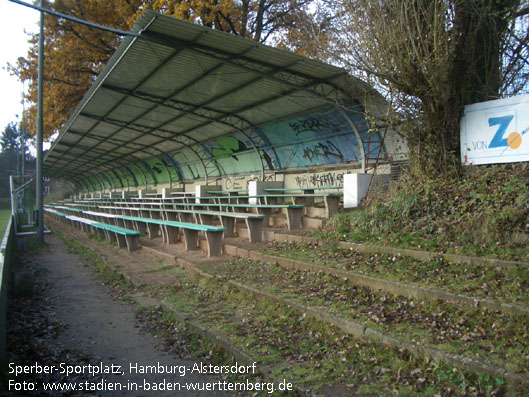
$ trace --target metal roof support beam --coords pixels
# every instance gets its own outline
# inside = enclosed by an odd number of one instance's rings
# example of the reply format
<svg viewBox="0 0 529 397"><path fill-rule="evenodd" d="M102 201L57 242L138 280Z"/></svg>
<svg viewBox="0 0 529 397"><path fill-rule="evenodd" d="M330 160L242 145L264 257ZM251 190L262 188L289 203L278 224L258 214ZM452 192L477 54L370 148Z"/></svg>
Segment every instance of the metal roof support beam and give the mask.
<svg viewBox="0 0 529 397"><path fill-rule="evenodd" d="M294 85L295 89L280 94L262 101L257 104L252 104L248 106L241 109L238 109L232 113L239 113L246 110L265 103L282 97L289 94L300 90L304 90L312 93L316 95L321 95L307 89L314 84L321 84L323 81L312 81L304 86L300 86ZM234 92L244 87L243 86L218 95L199 105L195 105L195 109L198 109L210 103ZM183 116L179 115L170 120L150 129L151 134L154 130L159 130L165 125L171 123ZM195 126L179 134L184 135L198 127ZM133 121L126 123L128 128L133 125L134 121L138 119L138 117ZM85 117L89 117L97 119L97 116L89 115L85 114ZM110 120L102 118L106 122L112 123ZM104 139L105 141L112 136L118 132L116 132L112 135ZM160 141L155 143L151 146L164 142ZM209 124L209 123L205 124L202 124L198 126L199 127ZM149 133L142 130L138 132ZM142 115L148 113L148 111L142 113ZM171 95L166 98L170 99ZM220 168L218 167L218 171L220 172ZM157 107L154 105L153 109ZM107 115L111 113L108 111ZM166 140L166 137L162 138ZM256 81L260 79L255 79Z"/></svg>
<svg viewBox="0 0 529 397"><path fill-rule="evenodd" d="M72 160L67 162L69 163L73 162L80 166L85 164L94 162L93 165L98 167L111 162L119 161L123 157L134 156L139 162L141 159L135 156L133 152L132 154L121 155L123 156L118 158L113 158L104 163L97 164L97 160L104 156L112 151L106 151L102 149L95 149L96 153L98 153L98 156L89 156L88 157L86 153L81 163L77 155L67 154L62 156L68 156L72 158ZM155 147L149 148L156 151L157 153L148 152L144 150L142 150L146 147L133 142L129 144L134 144L142 147L134 153L141 152L153 157L160 154L164 154L164 152L159 149ZM114 140L125 145L130 142L121 140L114 138ZM66 153L59 150L58 148L53 151L58 151L61 153ZM93 139L98 140L94 136ZM55 162L59 161L59 157ZM127 162L121 162L124 164Z"/></svg>
<svg viewBox="0 0 529 397"><path fill-rule="evenodd" d="M102 175L102 179L106 180L108 184L108 189L111 190L113 189L113 185L112 182L104 172L101 172L100 175Z"/></svg>
<svg viewBox="0 0 529 397"><path fill-rule="evenodd" d="M169 187L172 188L172 181L171 174L167 166L167 165L164 160L160 157L158 158L157 156L157 158L163 166L165 170L169 180Z"/></svg>
<svg viewBox="0 0 529 397"><path fill-rule="evenodd" d="M96 189L96 188L92 181L91 176L86 176L85 180L88 188L87 192L95 191Z"/></svg>
<svg viewBox="0 0 529 397"><path fill-rule="evenodd" d="M146 170L152 177L154 183L153 184L155 187L158 183L156 176L154 172L150 166L146 161L142 160L140 160L141 162L141 164L143 164ZM147 178L146 181L147 183Z"/></svg>
<svg viewBox="0 0 529 397"><path fill-rule="evenodd" d="M100 190L103 191L104 189L104 184L100 178L97 174L92 174L90 177L94 179L99 185L99 189L98 190L96 186L96 189L94 191Z"/></svg>
<svg viewBox="0 0 529 397"><path fill-rule="evenodd" d="M280 83L289 85L293 87L299 86L286 80L271 76L270 73L276 73L277 66L269 63L247 58L242 59L247 62L270 70L270 72L265 72L237 63L237 55L207 46L194 44L177 38L164 35L159 33L145 31L140 35L148 40L153 41L170 48L176 49L180 49L184 48L190 51L239 68L259 75L264 78L268 78ZM314 79L314 77L306 74L294 71L287 71L292 77L306 80L317 81L320 83L324 83L349 96L341 87L337 86L329 81L346 74L345 71L325 79ZM311 94L322 95L311 91L306 91ZM328 99L325 95L323 99Z"/></svg>
<svg viewBox="0 0 529 397"><path fill-rule="evenodd" d="M128 165L124 165L123 167L131 177L135 187L139 187L139 183L136 177L130 168L130 164ZM129 182L128 186L128 190L130 190L130 188L131 184Z"/></svg>
<svg viewBox="0 0 529 397"><path fill-rule="evenodd" d="M201 106L195 106L196 110L186 110L185 113L192 114L204 119L226 125L242 133L251 143L254 150L260 161L262 179L264 179L264 175L265 171L262 157L261 157L258 146L254 140L246 133L242 127L238 127L235 123L230 123L223 120L223 118L233 117L238 119L241 124L247 124L248 128L253 128L254 126L248 121L238 116L208 108ZM108 89L143 100L172 108L179 111L184 112L184 110L180 109L168 104L167 102L177 102L187 106L193 107L193 105L171 99L166 99L162 97L158 97L151 95L124 90L116 87L105 85L104 88ZM221 117L217 118L211 117L195 111L203 107L207 111L221 114Z"/></svg>
<svg viewBox="0 0 529 397"><path fill-rule="evenodd" d="M161 160L173 169L174 169L178 177L178 181L181 182L184 178L180 169L179 170L179 166L172 157L172 156L168 154L165 154L161 156Z"/></svg>
<svg viewBox="0 0 529 397"><path fill-rule="evenodd" d="M244 107L236 110L229 115L236 117L233 114L243 112L256 106L262 105L272 101L291 94L299 90L297 89L293 89L286 92L282 92L282 93L253 104ZM183 135L189 138L186 134L196 129L212 123L214 121L209 121L196 126L192 127L180 133L179 133L178 137ZM160 129L165 125L171 123L175 121L182 116L178 116L173 118L168 121L163 123L157 127L154 127L150 129L151 132L157 130L164 131ZM313 81L305 86L307 88L314 84ZM219 97L225 95L223 94L215 97L215 101ZM155 142L153 145L156 145L164 141ZM147 133L145 131L139 130L139 132ZM104 120L107 122L112 123L110 120ZM129 125L128 129L129 128L133 129ZM171 133L170 131L167 132ZM206 102L209 103L209 101Z"/></svg>
<svg viewBox="0 0 529 397"><path fill-rule="evenodd" d="M132 172L132 174L135 169L139 170L139 174L141 174L145 182L145 188L147 188L147 179L145 174L141 168L135 163L131 163L126 167ZM140 184L137 178L135 178L136 180L136 187L141 188Z"/></svg>
<svg viewBox="0 0 529 397"><path fill-rule="evenodd" d="M172 139L185 146L191 149L190 145L184 143L180 140L181 136L179 135L175 136L173 132L167 132L173 135L172 137L162 137L158 135L146 132L142 129L136 128L132 125L130 125L126 128L142 133L149 134L153 136L161 138L161 140L151 145L144 145L141 150L137 150L131 154L125 154L107 161L97 165L104 165L110 163L119 159L133 155L139 151L144 152L152 156L156 155L145 151L146 148L151 148L159 152L160 155L165 153L158 149L154 146L164 142L164 141L168 139ZM219 172L221 175L220 168L215 159L208 158L207 161L213 161ZM190 141L193 141L194 144L198 144L198 141L190 137L186 136L184 137ZM116 125L121 126L121 124L107 119L105 122ZM77 163L81 162L80 166L89 162L81 160L83 159L78 159ZM96 116L83 115L86 117L97 119ZM109 150L103 153L107 154L112 152L112 150ZM197 155L203 163L205 161Z"/></svg>
<svg viewBox="0 0 529 397"><path fill-rule="evenodd" d="M121 185L121 189L125 188L125 186L121 178L118 173L117 173L115 169L111 169L110 171L114 174Z"/></svg>
<svg viewBox="0 0 529 397"><path fill-rule="evenodd" d="M257 73L262 75L241 86L239 86L211 98L199 105L194 105L193 112L213 102L242 89L260 80L264 77L270 78L272 77L268 74ZM126 123L126 125L109 136L104 140L107 140L125 128L127 128L142 117L158 107L160 105L155 104L131 121ZM175 121L184 116L186 112L189 113L189 110L188 110L181 115L178 115L159 125L150 129L150 132L161 129L164 126ZM300 62L299 60L283 67L274 67L273 73L278 73L286 70L286 68L290 67ZM284 82L286 84L294 86L297 90L304 89L316 96L321 94L316 93L304 88L301 86L284 81L280 79L276 79L280 82ZM186 88L180 88L175 90L164 99L168 101L172 97L183 91ZM103 121L107 122L106 117L119 105L116 105L109 110L103 118ZM213 57L218 61L224 64L225 60L224 60ZM180 48L173 45L169 48L174 48L180 51ZM310 86L317 83L312 78ZM133 92L134 92L144 83L140 83ZM147 81L152 75L152 73L144 80ZM95 117L91 115L82 114L87 117ZM218 164L216 164L220 175L221 173ZM204 78L202 74L199 78L200 79ZM126 99L122 99L119 103L121 103ZM209 158L212 160L216 163L213 158ZM319 79L317 84L320 84ZM184 87L189 87L189 84ZM90 129L93 130L95 126ZM254 71L251 68L250 71ZM184 133L179 135L186 134ZM159 142L154 144L161 143Z"/></svg>
<svg viewBox="0 0 529 397"><path fill-rule="evenodd" d="M146 82L159 70L174 58L182 49L176 49L173 54L172 54L163 62L157 66L154 70L141 81L136 85L136 90L137 89ZM125 96L109 110L108 110L103 118L107 116L125 101L127 97ZM90 133L99 123L95 123L91 128L85 135ZM138 37L134 37L128 47L129 49L137 38ZM107 139L121 131L117 129L117 131L110 135ZM106 78L101 81L101 85L103 84ZM128 52L125 50L122 56ZM77 141L78 143L82 138L82 137ZM82 109L79 113L80 114L82 113ZM200 33L199 37L202 35ZM114 67L118 64L116 63Z"/></svg>
<svg viewBox="0 0 529 397"><path fill-rule="evenodd" d="M344 110L340 107L339 106L335 106L336 109L340 112L351 127L357 139L362 158L361 159L361 165L362 173L365 173L366 169L366 157L363 142L357 129L355 125Z"/></svg>
<svg viewBox="0 0 529 397"><path fill-rule="evenodd" d="M113 168L109 166L104 166L98 165L98 166L103 169L99 172L111 171L114 169ZM127 162L121 161L121 159L113 159L113 162L117 162L118 164L123 165L128 164ZM76 159L75 157L70 161L63 159L60 160L66 164L69 164L76 161L75 160ZM92 157L88 157L90 158L84 162L88 162L90 160L94 160L96 159ZM75 155L73 155L68 154L64 157L71 157ZM134 156L131 157L134 157L137 161L141 161L141 159L139 159ZM62 174L68 174L68 172L63 170Z"/></svg>
<svg viewBox="0 0 529 397"><path fill-rule="evenodd" d="M161 63L143 79L136 85L135 90L138 89L152 77L157 71L161 70L164 66L175 58L177 54L181 52L182 48L175 48L175 51L165 61ZM104 120L108 115L126 100L127 96L123 98L109 110L105 114L102 119ZM156 106L151 109L148 109L135 119L131 123L139 119L148 113L156 108ZM121 131L127 127L122 127L106 138L105 141L119 133ZM101 121L100 121L93 126L92 126L90 130L85 133L85 136L91 132ZM199 39L204 33L202 32L195 38L192 42ZM129 48L136 39L136 36L129 45ZM79 142L84 137L80 137L78 141ZM105 79L102 80L101 85L103 84ZM150 23L154 22L154 18L153 18ZM81 154L82 155L86 153L86 151ZM81 112L78 114L82 114L82 110Z"/></svg>
<svg viewBox="0 0 529 397"><path fill-rule="evenodd" d="M172 139L177 141L180 144L186 147L192 151L197 157L202 164L204 168L205 174L209 174L205 163L203 158L199 155L197 151L193 149L190 143L186 143L181 140L186 139L194 144L198 145L198 141L193 138L186 136L176 136L172 138ZM114 161L121 160L122 158L131 156L131 154L127 154L117 157L113 158L113 159L97 165L98 166L103 166ZM163 137L163 139L149 146L156 150L161 154L165 154L163 152L153 146L162 143L167 139L171 139L171 138ZM145 132L139 129L134 129L131 125L127 128L140 132ZM214 162L220 175L220 167L215 160ZM80 166L84 164L88 163L88 161L82 161ZM107 123L114 124L113 121L106 120ZM153 156L155 156L151 153L145 152ZM144 146L141 148L145 148L148 146ZM211 160L209 157L207 160Z"/></svg>
<svg viewBox="0 0 529 397"><path fill-rule="evenodd" d="M84 180L85 179L81 178L79 180L84 187L85 192L86 191L89 191L88 186Z"/></svg>

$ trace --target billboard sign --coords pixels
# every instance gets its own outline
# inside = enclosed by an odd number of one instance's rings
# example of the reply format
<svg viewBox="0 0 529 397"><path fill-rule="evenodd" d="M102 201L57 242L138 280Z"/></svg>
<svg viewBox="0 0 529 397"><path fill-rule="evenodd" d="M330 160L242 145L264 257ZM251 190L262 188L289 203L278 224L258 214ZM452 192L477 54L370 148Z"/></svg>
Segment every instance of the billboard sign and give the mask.
<svg viewBox="0 0 529 397"><path fill-rule="evenodd" d="M461 160L463 164L490 164L529 161L529 94L468 105L464 109L464 115L461 121L460 137L461 141Z"/></svg>

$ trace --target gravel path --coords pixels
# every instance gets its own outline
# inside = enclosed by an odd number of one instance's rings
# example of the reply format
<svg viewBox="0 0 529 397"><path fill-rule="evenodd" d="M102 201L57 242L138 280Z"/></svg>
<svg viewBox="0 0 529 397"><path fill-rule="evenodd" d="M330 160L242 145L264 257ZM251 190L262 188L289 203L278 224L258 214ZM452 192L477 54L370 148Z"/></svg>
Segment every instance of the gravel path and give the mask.
<svg viewBox="0 0 529 397"><path fill-rule="evenodd" d="M204 388L204 382L216 383L222 379L190 372L196 363L178 358L162 352L156 348L158 341L155 337L141 332L137 324L133 306L117 300L112 297L107 286L97 279L89 268L83 265L79 256L68 252L62 241L54 235L47 235L46 240L50 249L38 256L39 265L49 271L47 278L52 284L50 291L52 301L56 303L54 308L56 319L66 326L53 343L57 343L59 348L80 351L90 357L95 357L94 362L86 363L110 369L118 369L124 374L112 375L104 375L96 381L100 383L118 382L123 387L131 390L96 392L91 395L123 395L132 396L155 395L184 395L188 396L201 395L215 396L224 394L214 391L202 392L183 390L179 392L164 390L152 391L154 385L167 388L168 384L199 382ZM163 370L174 370L177 374L157 373L139 373L144 366L154 366L156 372ZM151 391L146 392L144 386L148 381ZM180 375L185 366L186 372L185 376ZM134 383L140 386L136 391Z"/></svg>

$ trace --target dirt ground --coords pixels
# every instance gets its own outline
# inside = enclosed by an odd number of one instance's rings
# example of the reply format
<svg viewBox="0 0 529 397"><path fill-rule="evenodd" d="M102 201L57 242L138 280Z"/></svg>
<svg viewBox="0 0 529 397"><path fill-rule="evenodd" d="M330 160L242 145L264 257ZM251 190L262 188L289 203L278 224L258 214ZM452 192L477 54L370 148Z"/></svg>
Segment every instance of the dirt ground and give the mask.
<svg viewBox="0 0 529 397"><path fill-rule="evenodd" d="M152 391L153 387L163 388L168 383L200 383L221 381L220 377L207 376L189 372L196 363L164 352L159 348L160 340L142 330L136 318L135 306L117 299L110 286L104 284L84 262L80 256L70 253L62 241L54 234L45 237L48 248L38 255L30 258L22 256L21 260L32 265L40 274L44 274L49 286L42 291L36 291L41 302L46 302L45 308L47 320L52 318L54 324L47 326L57 328L56 324L60 324L61 330L56 333L55 337L46 339L47 347L50 351L63 352L56 357L64 357L64 352L73 352L69 356L84 357L86 367L82 369L83 374L75 373L68 377L59 377L65 382L116 382L121 385L122 391L93 391L90 395L118 396L171 395L201 395L199 391L187 391L179 393L172 391ZM142 254L136 253L134 258L130 256L130 263L139 272L146 262L155 263L154 259L142 258ZM89 364L101 368L117 371L115 375L108 374L92 377L86 373L97 371L86 366ZM177 374L157 373L137 373L144 369L150 370L156 368L153 372L173 370ZM111 257L116 250L112 247L106 247L106 253ZM225 395L219 392L207 391L203 395ZM80 370L79 363L74 360L71 369ZM31 365L35 362L17 362L16 365ZM185 366L186 372L185 376L180 375ZM54 363L46 364L60 366L60 362ZM143 366L155 366L149 368ZM149 392L144 390L150 388Z"/></svg>

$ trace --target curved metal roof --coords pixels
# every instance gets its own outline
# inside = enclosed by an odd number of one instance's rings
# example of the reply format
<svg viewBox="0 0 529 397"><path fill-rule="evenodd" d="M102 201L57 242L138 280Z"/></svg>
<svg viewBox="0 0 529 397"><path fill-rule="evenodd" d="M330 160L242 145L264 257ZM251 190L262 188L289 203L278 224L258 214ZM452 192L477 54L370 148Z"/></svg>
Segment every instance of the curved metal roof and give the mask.
<svg viewBox="0 0 529 397"><path fill-rule="evenodd" d="M374 95L371 87L351 77L342 69L222 32L146 10L132 30L140 36L125 38L72 115L53 144L44 161L45 174L79 182L89 190L140 185L152 185L162 182L238 173L285 169L301 165L286 159L280 148L311 142L316 151L305 153L308 160L315 160L316 155L337 149L340 144L357 146L356 152L348 156L335 155L337 162L363 161L371 144L366 142L367 128L360 103L366 95ZM300 136L299 131L314 130L310 139ZM378 136L372 147L378 153L380 140ZM318 126L311 124L314 114L318 115ZM316 146L329 136L324 148Z"/></svg>

